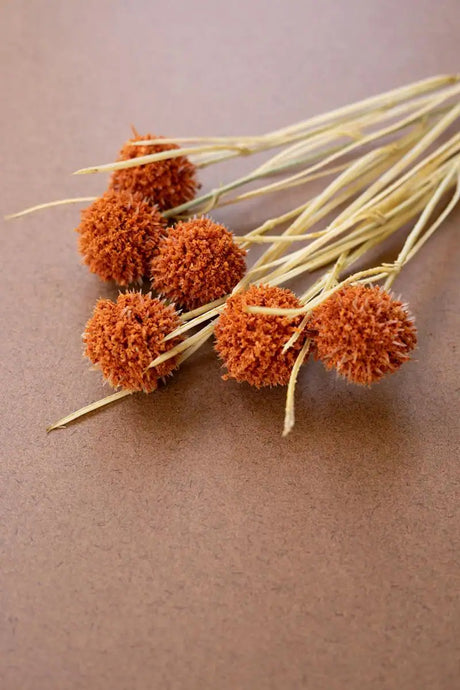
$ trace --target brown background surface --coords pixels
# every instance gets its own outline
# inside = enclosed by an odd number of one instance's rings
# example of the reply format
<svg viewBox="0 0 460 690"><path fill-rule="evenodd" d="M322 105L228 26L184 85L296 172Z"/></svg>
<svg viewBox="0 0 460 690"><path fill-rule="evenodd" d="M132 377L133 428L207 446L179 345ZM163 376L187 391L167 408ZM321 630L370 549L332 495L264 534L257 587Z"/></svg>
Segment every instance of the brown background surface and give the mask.
<svg viewBox="0 0 460 690"><path fill-rule="evenodd" d="M5 690L181 688L189 689L454 690L459 676L458 525L458 479L455 346L459 291L455 288L458 211L395 283L417 315L420 339L416 361L371 391L347 386L313 362L303 372L297 394L297 426L288 441L280 438L285 390L261 392L220 380L220 367L209 346L186 364L169 385L153 396L136 396L63 431L45 435L45 424L109 392L82 359L80 336L95 299L117 293L81 267L76 251L77 207L49 211L2 225L1 404L1 636L0 687ZM1 213L50 199L98 193L106 183L102 177L71 178L69 172L85 165L112 160L132 122L141 130L175 135L257 133L426 76L459 69L460 6L456 0L354 1L113 2L2 1L0 5L1 105ZM274 212L290 208L285 196L215 214L241 233ZM202 178L206 187L237 173L239 162L230 169L213 167Z"/></svg>

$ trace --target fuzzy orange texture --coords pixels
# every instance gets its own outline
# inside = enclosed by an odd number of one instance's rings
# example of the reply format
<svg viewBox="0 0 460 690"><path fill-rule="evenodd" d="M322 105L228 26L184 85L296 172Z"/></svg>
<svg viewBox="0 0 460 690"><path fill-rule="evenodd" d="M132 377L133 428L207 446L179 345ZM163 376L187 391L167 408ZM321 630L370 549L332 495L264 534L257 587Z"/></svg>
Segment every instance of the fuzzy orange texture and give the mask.
<svg viewBox="0 0 460 690"><path fill-rule="evenodd" d="M410 358L409 354L416 345L416 329L410 316L401 302L392 298L390 294L378 286L355 285L342 288L314 309L308 328L318 332L314 339L316 358L321 360L328 369L336 368L337 372L351 382L364 385L369 385L381 379L387 374L395 372L405 362Z"/></svg>
<svg viewBox="0 0 460 690"><path fill-rule="evenodd" d="M299 308L302 304L290 290L263 285L252 285L245 293L233 295L228 300L215 328L216 343L215 348L227 367L228 374L224 375L224 379L233 378L240 382L246 382L258 388L265 386L286 385L289 381L291 372L299 351L303 345L305 337L301 336L286 354L282 354L282 348L290 337L294 334L300 323L302 317L287 317L272 315L252 314L245 311L245 305L287 308Z"/></svg>
<svg viewBox="0 0 460 690"><path fill-rule="evenodd" d="M120 294L115 303L107 299L101 299L97 302L92 316L87 322L83 338L86 347L85 354L102 372L104 378L114 387L121 387L125 390L151 392L157 388L159 379L171 373L176 366L177 361L174 357L151 369L147 369L148 365L159 355L175 346L182 339L178 337L165 342L163 338L180 325L179 316L172 306L168 306L159 300L138 292Z"/></svg>
<svg viewBox="0 0 460 690"><path fill-rule="evenodd" d="M182 204L193 199L199 186L196 177L196 167L184 156L157 161L153 163L114 171L111 178L110 187L117 191L125 190L141 194L152 203L156 204L161 211L166 210ZM152 139L157 139L161 142L161 138L148 133L143 136L136 134L132 139L126 142L120 151L118 160L123 161L151 154L180 148L175 144L161 144L133 146L130 142Z"/></svg>
<svg viewBox="0 0 460 690"><path fill-rule="evenodd" d="M233 235L223 226L203 216L184 222L179 222L159 244L158 252L151 261L152 287L167 298L189 309L193 309L224 296L230 292L243 276L246 268L244 258L246 252L237 246L233 239Z"/></svg>
<svg viewBox="0 0 460 690"><path fill-rule="evenodd" d="M145 202L140 194L134 195L126 191L117 193L109 189L103 196L98 199L86 209L82 211L81 222L77 230L80 234L79 249L87 266L102 279L106 281L114 280L117 284L125 286L140 280L148 271L151 258L159 242L165 223L157 208Z"/></svg>

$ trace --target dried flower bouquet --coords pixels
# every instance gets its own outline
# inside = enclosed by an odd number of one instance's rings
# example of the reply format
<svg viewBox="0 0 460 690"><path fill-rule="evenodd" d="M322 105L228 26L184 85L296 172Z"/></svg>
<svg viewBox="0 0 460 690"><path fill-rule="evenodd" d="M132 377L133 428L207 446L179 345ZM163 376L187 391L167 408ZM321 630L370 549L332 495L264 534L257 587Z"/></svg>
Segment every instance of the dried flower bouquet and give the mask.
<svg viewBox="0 0 460 690"><path fill-rule="evenodd" d="M458 76L432 78L257 137L213 137L174 139L135 135L122 149L117 162L76 171L82 173L111 172L109 188L102 196L60 200L27 209L17 216L47 207L92 200L78 227L80 252L91 271L122 286L140 284L147 276L155 293L125 292L115 301L99 300L85 329L85 354L102 372L104 379L119 391L60 420L49 429L57 428L135 391L150 392L214 334L216 350L228 372L223 376L256 386L287 385L284 435L294 426L294 393L298 372L310 353L353 383L369 385L395 371L408 359L416 344L416 330L406 305L393 298L389 290L404 265L411 260L454 208L460 195L460 134L452 130L460 115ZM244 236L236 236L204 214L225 205L306 184L313 180L324 180L323 190L276 218L270 218ZM246 175L198 196L197 169L237 156L246 156L276 148L281 150ZM350 272L352 265L366 261L367 253L399 230L405 235L396 261ZM291 280L320 269L326 269L300 297L283 286ZM253 244L270 244L247 272L245 258ZM257 181L274 176L278 179L253 188ZM251 187L235 195L235 189Z"/></svg>

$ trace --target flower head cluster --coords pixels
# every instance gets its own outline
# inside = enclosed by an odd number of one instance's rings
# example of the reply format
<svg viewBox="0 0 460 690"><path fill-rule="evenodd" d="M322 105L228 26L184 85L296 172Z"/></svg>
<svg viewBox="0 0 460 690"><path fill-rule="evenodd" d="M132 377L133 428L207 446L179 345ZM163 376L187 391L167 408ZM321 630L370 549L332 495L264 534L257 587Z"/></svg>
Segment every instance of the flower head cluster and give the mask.
<svg viewBox="0 0 460 690"><path fill-rule="evenodd" d="M244 257L246 252L237 246L231 233L223 226L205 217L177 223L159 243L158 250L151 262L152 287L167 298L189 309L193 309L224 296L230 292L244 275L245 271Z"/></svg>
<svg viewBox="0 0 460 690"><path fill-rule="evenodd" d="M298 338L294 346L283 353L283 347L299 326L301 318L262 314L253 314L246 311L248 305L279 308L300 308L301 304L295 295L290 290L264 285L253 285L244 293L238 293L229 298L215 328L216 343L215 348L228 370L225 379L233 378L240 382L244 381L259 388L264 386L285 385L289 382L289 378L298 353L305 341L302 337Z"/></svg>
<svg viewBox="0 0 460 690"><path fill-rule="evenodd" d="M125 286L138 281L148 273L150 261L156 249L165 225L164 220L157 208L146 202L141 195L125 191L116 192L110 189L82 212L81 221L77 229L79 233L79 249L87 266L102 279L108 281L112 280L120 285Z"/></svg>
<svg viewBox="0 0 460 690"><path fill-rule="evenodd" d="M180 324L179 317L174 308L151 296L136 292L120 294L116 302L106 299L101 299L97 302L92 316L87 323L83 337L85 345L85 354L101 371L105 379L114 387L121 387L126 390L150 392L155 390L158 386L159 379L171 373L177 364L176 358L172 357L156 367L148 368L150 364L156 357L172 348L179 342L181 338L175 338L165 341L164 337L172 332Z"/></svg>
<svg viewBox="0 0 460 690"><path fill-rule="evenodd" d="M351 382L359 384L369 385L381 379L387 374L395 372L408 359L416 344L416 329L412 319L402 303L392 298L390 294L378 286L350 285L342 288L319 305L313 312L308 327L317 333L314 339L316 357L321 360L328 369L334 369Z"/></svg>
<svg viewBox="0 0 460 690"><path fill-rule="evenodd" d="M179 156L143 165L120 169L113 172L111 179L111 188L116 191L128 191L140 194L154 204L162 211L172 208L193 199L198 188L195 166L184 156ZM172 143L164 144L160 143L162 138L149 134L142 136L137 134L131 140L127 141L120 151L118 160L124 161L170 150L177 150L179 146ZM158 139L158 143L146 145L133 145L133 142L152 139Z"/></svg>

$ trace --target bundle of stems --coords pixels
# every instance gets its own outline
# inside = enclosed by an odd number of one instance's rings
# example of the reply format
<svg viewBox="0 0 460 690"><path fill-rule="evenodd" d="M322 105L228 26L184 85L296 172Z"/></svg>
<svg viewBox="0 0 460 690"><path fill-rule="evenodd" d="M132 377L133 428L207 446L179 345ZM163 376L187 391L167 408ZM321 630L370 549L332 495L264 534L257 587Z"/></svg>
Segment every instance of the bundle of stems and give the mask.
<svg viewBox="0 0 460 690"><path fill-rule="evenodd" d="M292 309L246 306L247 312L301 318L300 326L284 345L284 352L293 347L299 337L308 333L308 322L314 309L346 285L382 283L388 291L402 268L412 259L455 206L460 196L460 133L451 133L452 126L460 116L460 75L441 75L378 95L258 136L192 137L141 139L136 136L129 146L181 145L170 149L82 169L74 174L107 173L186 156L196 168L205 168L240 156L247 157L272 150L270 158L245 174L172 208L161 206L163 216L171 221L208 213L216 209L323 179L322 191L313 195L305 193L301 204L263 223L235 241L244 249L263 244L269 245L230 294L239 294L255 283L279 287L312 272L324 271L300 297L300 308ZM179 343L154 359L148 367L155 367L174 357L179 365L189 358L212 336L216 322L226 305L228 295L180 315L180 325L164 339L182 337ZM372 250L397 232L404 233L397 260L351 272L352 267L366 258ZM307 336L295 360L287 389L284 435L294 426L294 395L297 377L311 344ZM86 414L131 394L131 390L122 390L66 416L48 429L58 428ZM45 208L97 200L92 196L57 200L26 209L8 217L18 217ZM448 194L450 199L440 211L440 205Z"/></svg>
<svg viewBox="0 0 460 690"><path fill-rule="evenodd" d="M346 170L362 157L362 153L356 158L350 158L353 154L382 140L412 128L414 137L420 136L442 118L452 100L460 94L459 75L447 75L424 80L338 109L259 136L161 138L161 144L188 144L192 145L108 164L98 165L79 170L74 174L83 174L114 171L186 155L199 169L239 156L248 156L277 148L283 149L248 173L189 201L163 213L164 217L171 218L198 213L207 213L214 209L299 185ZM86 196L47 202L10 215L9 218L18 217L41 209L73 203L93 201L98 197ZM230 192L275 174L282 179L233 196ZM156 144L158 139L139 141L132 141L133 145Z"/></svg>

